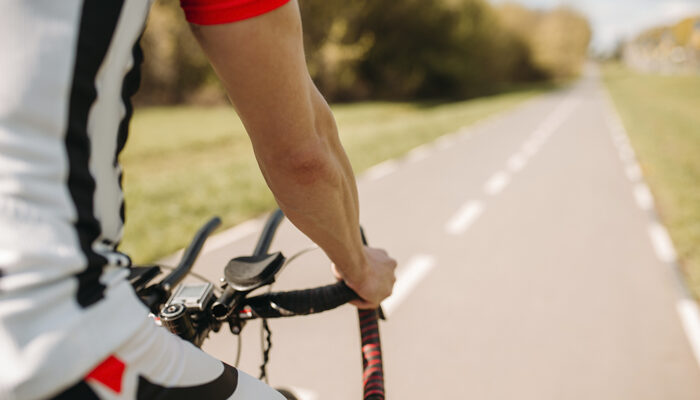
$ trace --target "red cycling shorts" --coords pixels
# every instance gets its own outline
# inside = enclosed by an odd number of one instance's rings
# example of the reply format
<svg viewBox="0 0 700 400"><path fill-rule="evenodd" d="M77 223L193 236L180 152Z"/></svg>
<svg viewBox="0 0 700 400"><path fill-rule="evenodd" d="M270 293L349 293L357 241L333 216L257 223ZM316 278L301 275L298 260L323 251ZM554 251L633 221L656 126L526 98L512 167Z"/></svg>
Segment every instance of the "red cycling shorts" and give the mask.
<svg viewBox="0 0 700 400"><path fill-rule="evenodd" d="M291 0L180 0L181 5L189 22L198 25L210 25L223 24L238 21L255 17L276 9L289 2Z"/></svg>

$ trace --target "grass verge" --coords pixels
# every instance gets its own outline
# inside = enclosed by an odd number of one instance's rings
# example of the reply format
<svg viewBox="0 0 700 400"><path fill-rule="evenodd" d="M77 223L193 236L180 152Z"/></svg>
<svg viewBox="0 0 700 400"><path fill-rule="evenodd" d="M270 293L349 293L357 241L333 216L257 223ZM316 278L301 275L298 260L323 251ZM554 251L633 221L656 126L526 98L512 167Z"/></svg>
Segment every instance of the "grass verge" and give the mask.
<svg viewBox="0 0 700 400"><path fill-rule="evenodd" d="M213 215L221 215L225 227L229 227L273 209L276 205L258 169L249 140L238 118L230 107L205 108L185 107L140 109L134 117L129 142L121 159L123 163L127 221L122 250L130 254L136 262L143 263L152 261L182 248L200 225ZM333 106L342 140L356 172L360 172L379 162L402 155L415 147L461 127L510 108L552 87L535 87L520 91L456 103L382 103L374 102Z"/></svg>
<svg viewBox="0 0 700 400"><path fill-rule="evenodd" d="M608 65L603 69L605 81L629 134L640 163L657 201L657 208L672 237L691 288L700 299L700 75L690 76L663 76L636 73L619 65Z"/></svg>

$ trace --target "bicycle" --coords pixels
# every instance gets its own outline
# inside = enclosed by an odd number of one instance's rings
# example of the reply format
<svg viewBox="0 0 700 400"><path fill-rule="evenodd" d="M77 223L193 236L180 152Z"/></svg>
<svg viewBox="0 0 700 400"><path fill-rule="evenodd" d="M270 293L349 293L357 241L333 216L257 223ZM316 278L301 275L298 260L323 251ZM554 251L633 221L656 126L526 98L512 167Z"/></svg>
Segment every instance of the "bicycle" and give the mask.
<svg viewBox="0 0 700 400"><path fill-rule="evenodd" d="M157 283L149 284L163 273L161 266L132 267L129 279L136 292L159 322L173 333L199 347L212 332L218 332L224 324L228 324L231 332L239 337L239 353L240 349L240 334L248 321L259 318L263 319L263 327L268 335L267 347L264 351L260 379L264 379L271 343L266 319L309 315L331 310L357 298L356 294L342 281L322 287L285 292L271 292L251 297L246 297L253 291L273 284L286 259L280 252L270 254L269 249L273 238L285 215L278 209L267 219L252 256L232 258L225 267L221 285L216 285L190 271L208 237L222 223L218 217L211 219L197 232L177 266ZM380 308L376 310L358 310L363 364L363 400L383 400L385 396L381 345L378 323L383 314ZM181 283L188 274L196 276L205 283ZM293 399L292 393L280 391L286 398ZM368 244L362 231L363 244Z"/></svg>

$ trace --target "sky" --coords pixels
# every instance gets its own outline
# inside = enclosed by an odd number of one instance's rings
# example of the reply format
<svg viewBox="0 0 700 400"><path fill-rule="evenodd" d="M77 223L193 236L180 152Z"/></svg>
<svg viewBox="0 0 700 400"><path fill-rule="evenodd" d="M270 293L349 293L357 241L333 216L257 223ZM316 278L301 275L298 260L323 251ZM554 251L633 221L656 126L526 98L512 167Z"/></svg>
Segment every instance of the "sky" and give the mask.
<svg viewBox="0 0 700 400"><path fill-rule="evenodd" d="M700 15L700 0L490 0L496 4L510 2L520 3L531 8L547 9L563 5L570 6L588 16L594 31L593 48L599 51L608 51L613 49L619 40L633 37L647 28L676 22L690 15Z"/></svg>

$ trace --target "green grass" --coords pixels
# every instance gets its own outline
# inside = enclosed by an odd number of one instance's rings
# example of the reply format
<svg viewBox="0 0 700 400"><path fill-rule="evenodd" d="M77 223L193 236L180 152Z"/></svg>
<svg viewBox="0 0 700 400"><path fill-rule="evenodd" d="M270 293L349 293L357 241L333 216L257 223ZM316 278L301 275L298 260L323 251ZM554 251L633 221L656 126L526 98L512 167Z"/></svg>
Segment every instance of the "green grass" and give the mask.
<svg viewBox="0 0 700 400"><path fill-rule="evenodd" d="M127 222L122 250L132 255L136 262L150 262L182 248L200 225L213 215L221 216L226 228L274 209L275 204L254 159L250 143L239 120L230 107L203 108L189 107L139 109L134 118L129 142L121 159L124 167ZM374 102L333 106L343 142L356 172L360 172L379 162L402 155L413 148L459 128L505 110L552 87L537 87L501 95L455 103L384 103Z"/></svg>
<svg viewBox="0 0 700 400"><path fill-rule="evenodd" d="M689 285L696 295L700 298L700 75L690 76L665 76L640 74L615 64L604 67L604 78L627 129L645 175L654 193L661 218L668 228L687 276Z"/></svg>

